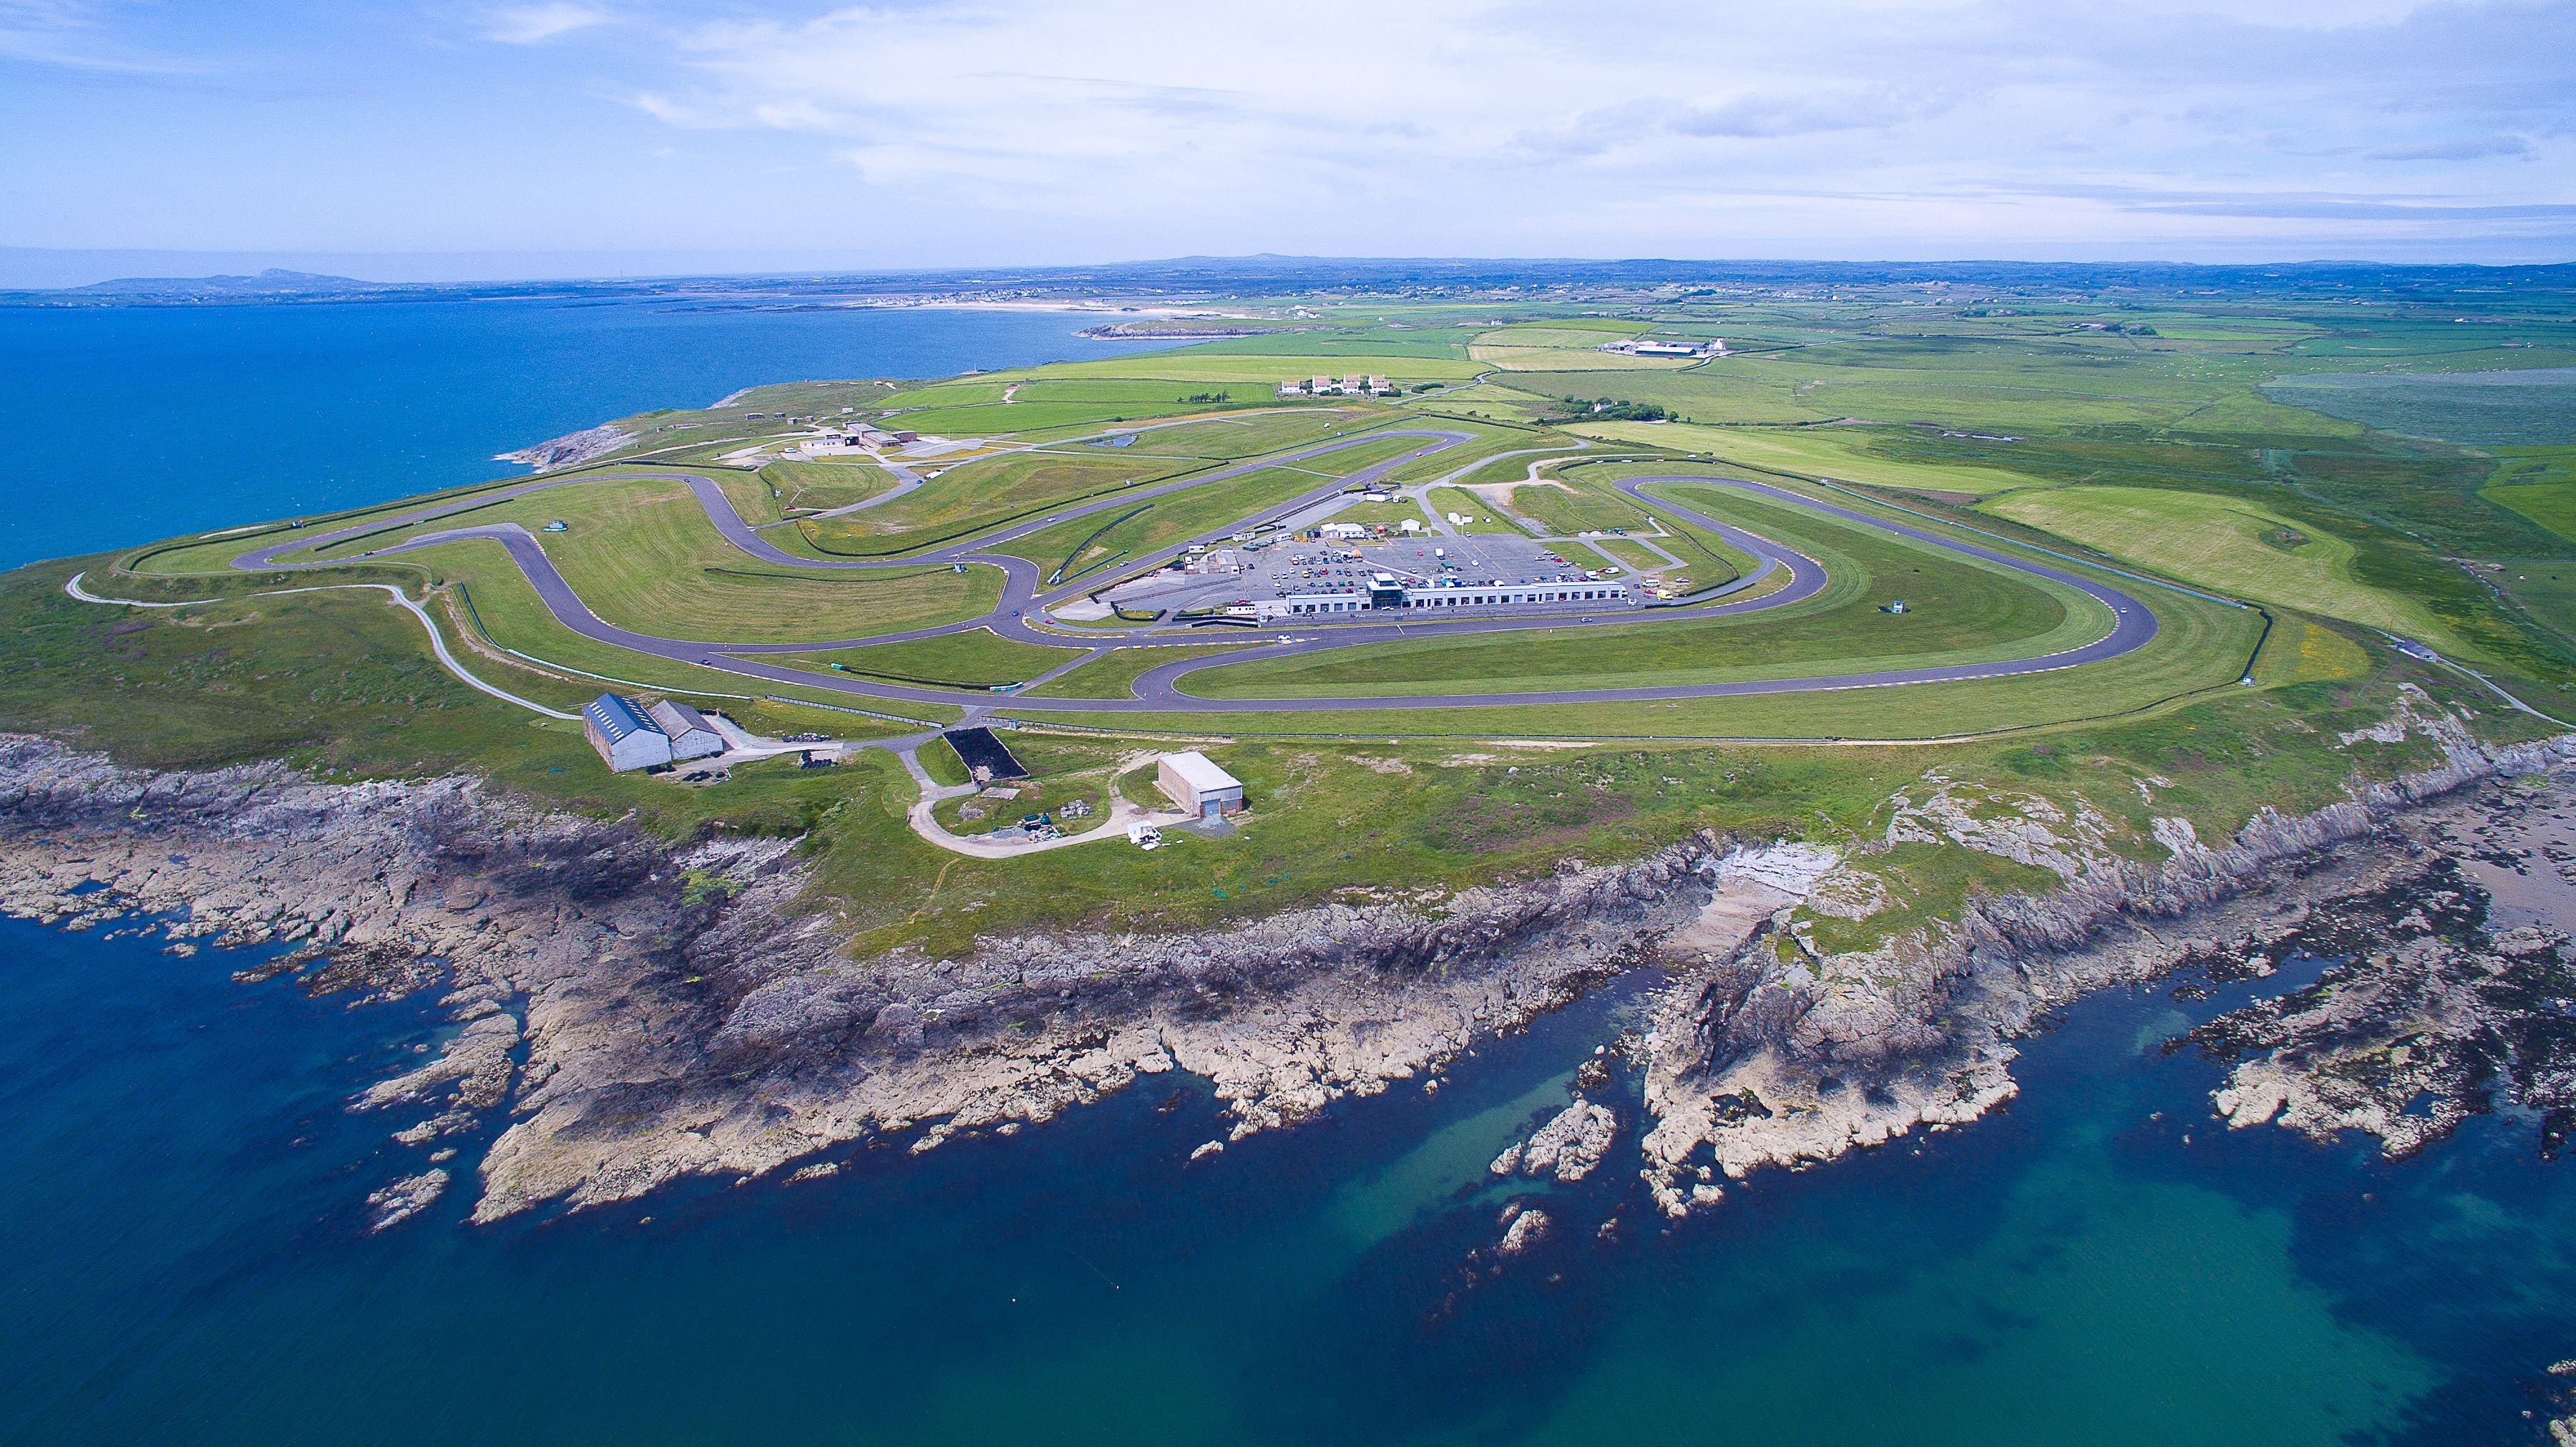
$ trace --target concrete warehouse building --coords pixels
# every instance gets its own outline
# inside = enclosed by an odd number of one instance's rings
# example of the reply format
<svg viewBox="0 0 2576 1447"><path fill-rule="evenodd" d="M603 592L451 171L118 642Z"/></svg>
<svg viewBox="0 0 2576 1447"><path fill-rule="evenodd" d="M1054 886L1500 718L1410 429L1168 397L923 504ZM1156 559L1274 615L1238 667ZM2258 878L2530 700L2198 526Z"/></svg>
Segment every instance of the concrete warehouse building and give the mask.
<svg viewBox="0 0 2576 1447"><path fill-rule="evenodd" d="M1261 622L1315 615L1350 615L1390 608L1417 609L1444 608L1508 608L1627 607L1638 601L1634 592L1624 583L1590 580L1571 583L1523 584L1504 586L1438 586L1422 588L1396 585L1390 581L1373 583L1366 599L1354 594L1295 594L1254 604L1254 617Z"/></svg>
<svg viewBox="0 0 2576 1447"><path fill-rule="evenodd" d="M693 759L723 752L726 743L700 711L688 704L666 699L650 705L646 712L651 721L670 741L673 760Z"/></svg>
<svg viewBox="0 0 2576 1447"><path fill-rule="evenodd" d="M633 700L604 692L582 709L584 735L614 772L671 764L674 758L671 740Z"/></svg>
<svg viewBox="0 0 2576 1447"><path fill-rule="evenodd" d="M1205 819L1244 808L1243 784L1198 751L1164 754L1159 761L1157 786L1180 807Z"/></svg>

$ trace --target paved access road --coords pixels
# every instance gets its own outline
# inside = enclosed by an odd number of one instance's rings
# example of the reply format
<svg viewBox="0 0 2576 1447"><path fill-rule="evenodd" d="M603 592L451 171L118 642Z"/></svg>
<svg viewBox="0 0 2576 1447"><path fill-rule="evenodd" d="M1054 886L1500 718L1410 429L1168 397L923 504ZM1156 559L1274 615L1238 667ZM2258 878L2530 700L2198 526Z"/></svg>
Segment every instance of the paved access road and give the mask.
<svg viewBox="0 0 2576 1447"><path fill-rule="evenodd" d="M487 539L501 543L559 623L588 638L633 651L776 682L883 700L987 709L1012 696L1027 710L1063 713L1292 712L1637 701L1740 696L2009 677L2108 660L2143 647L2158 631L2154 614L2129 594L2088 577L1765 484L1690 474L1628 478L1615 484L1646 507L1682 518L1745 550L1758 566L1726 591L1743 593L1786 569L1784 585L1742 601L1628 609L1592 615L1528 615L1394 622L1298 623L1285 641L1184 658L1142 674L1130 699L1055 699L902 684L767 663L762 655L801 654L938 636L980 628L1032 643L1091 650L1048 678L1123 645L1212 640L1207 632L1154 626L1066 634L1030 624L1046 607L1098 587L1097 581L1043 590L1040 564L988 550L1064 522L1388 438L1426 439L1402 455L1355 470L1254 516L1283 515L1386 477L1399 467L1471 440L1468 433L1436 429L1371 430L1164 483L1080 501L952 546L889 560L815 559L788 553L759 536L710 477L681 473L717 531L745 554L782 567L831 571L906 569L956 563L997 567L1006 575L1000 600L986 616L914 630L786 644L677 639L639 633L602 621L578 598L531 532L512 522L431 531L348 559L286 564L280 556L573 483L673 475L592 473L530 482L319 534L303 534L242 554L233 565L249 570L319 567L464 539ZM2112 610L2113 627L2096 641L2058 653L1995 662L1765 680L1623 688L1218 700L1183 693L1179 680L1200 669L1380 642L1517 630L1650 625L1660 616L1706 618L1788 606L1816 595L1829 580L1817 560L1691 508L1641 491L1655 482L1732 487L2077 588ZM1247 518L1124 563L1122 575L1161 566L1197 543L1216 542L1253 519Z"/></svg>

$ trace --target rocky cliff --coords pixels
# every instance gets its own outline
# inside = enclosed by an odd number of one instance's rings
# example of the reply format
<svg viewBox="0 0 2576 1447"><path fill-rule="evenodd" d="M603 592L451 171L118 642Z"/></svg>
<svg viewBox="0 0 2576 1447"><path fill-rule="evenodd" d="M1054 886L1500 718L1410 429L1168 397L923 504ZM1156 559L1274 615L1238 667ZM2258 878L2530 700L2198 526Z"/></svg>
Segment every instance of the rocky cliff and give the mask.
<svg viewBox="0 0 2576 1447"><path fill-rule="evenodd" d="M924 1151L963 1131L1013 1132L1150 1075L1180 1070L1206 1077L1232 1114L1231 1138L1295 1122L1341 1097L1435 1075L1455 1055L1642 964L1654 964L1651 1028L1622 1041L1642 1086L1644 1188L1672 1215L1722 1199L1724 1180L1967 1119L2011 1095L2012 1041L2050 1008L2090 989L2293 934L2315 901L2383 887L2409 856L2402 820L2468 785L2551 768L2576 751L2561 743L2490 752L2446 728L2447 762L2309 816L2263 815L2216 848L2157 821L2168 858L2153 866L2099 847L2083 817L2030 812L2001 832L1933 774L1893 810L1889 830L1929 830L2060 864L2061 889L1990 899L1873 950L1831 955L1807 944L1796 909L1867 910L1866 856L1697 835L1615 868L1567 861L1551 879L1465 891L1432 904L1326 905L1196 935L1070 933L989 939L959 959L907 951L853 960L788 840L736 839L672 847L632 828L538 810L465 779L328 785L276 765L153 775L33 737L0 737L0 909L69 928L154 927L183 953L208 940L278 951L244 976L368 998L433 990L458 1027L435 1058L362 1091L352 1108L386 1113L391 1137L427 1156L376 1193L384 1224L421 1210L449 1181L454 1139L486 1119L507 1122L479 1164L476 1219L633 1197L683 1175L754 1175L889 1137ZM1589 1104L1560 1116L1503 1170L1581 1179L1618 1133L1613 1111Z"/></svg>

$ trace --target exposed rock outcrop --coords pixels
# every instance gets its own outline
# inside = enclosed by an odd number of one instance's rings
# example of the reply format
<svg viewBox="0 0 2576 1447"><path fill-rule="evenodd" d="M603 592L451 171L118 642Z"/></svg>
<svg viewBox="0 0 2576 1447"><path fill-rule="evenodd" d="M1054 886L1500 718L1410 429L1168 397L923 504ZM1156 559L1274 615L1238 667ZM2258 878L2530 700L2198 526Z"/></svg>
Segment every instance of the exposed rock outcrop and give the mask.
<svg viewBox="0 0 2576 1447"><path fill-rule="evenodd" d="M183 949L200 941L278 947L276 960L243 973L366 998L437 988L455 1027L417 1064L358 1093L352 1108L402 1114L396 1141L443 1152L480 1121L507 1121L483 1157L473 1219L631 1198L686 1174L756 1175L890 1135L924 1151L966 1130L1008 1131L1175 1068L1210 1080L1239 1138L1424 1073L1644 962L1673 971L1651 996L1651 1028L1618 1043L1643 1074L1645 1186L1669 1215L1721 1200L1720 1181L1973 1117L2012 1095L2012 1040L2058 1003L2216 950L2257 951L2301 929L2312 901L2364 893L2407 869L2416 806L2483 779L2545 770L2576 753L2562 742L2486 752L2459 730L2409 718L2405 731L2439 736L2447 762L2300 817L2265 812L2219 846L2159 819L2160 863L2109 849L2099 813L2031 797L2002 810L1933 775L1889 802L1889 838L1921 833L2052 870L2062 883L2047 895L1990 897L1869 951L1819 951L1793 911L1861 918L1884 906L1884 890L1844 852L1693 836L1615 868L1566 862L1552 878L1357 906L1333 903L1192 935L1041 934L984 940L960 959L904 950L853 961L790 841L734 838L673 847L633 828L536 810L465 779L325 785L277 765L151 775L31 737L0 736L0 910L76 929L151 914ZM1578 1102L1524 1144L1509 1169L1571 1183L1595 1170L1617 1129L1608 1107ZM388 1187L386 1225L426 1204L424 1171ZM2479 987L2450 962L2427 960L2417 990Z"/></svg>
<svg viewBox="0 0 2576 1447"><path fill-rule="evenodd" d="M613 453L634 440L634 436L611 424L604 424L539 443L531 447L498 455L495 460L511 462L531 466L542 472L571 467Z"/></svg>
<svg viewBox="0 0 2576 1447"><path fill-rule="evenodd" d="M1579 1099L1541 1126L1527 1141L1510 1147L1490 1164L1493 1175L1551 1176L1560 1183L1578 1182L1598 1166L1617 1134L1616 1114L1604 1106Z"/></svg>
<svg viewBox="0 0 2576 1447"><path fill-rule="evenodd" d="M2184 820L2157 821L2168 858L2152 865L2100 846L2108 823L2036 798L2010 810L1965 807L1936 775L1927 798L1896 796L1889 831L1896 841L1948 841L2053 871L2063 883L2042 897L2017 893L1971 900L1954 920L1915 930L1868 951L1820 953L1794 934L1762 935L1733 953L1685 967L1659 1001L1642 1047L1645 1105L1655 1122L1643 1141L1643 1177L1662 1210L1678 1217L1714 1197L1707 1183L1770 1165L1792 1166L1974 1118L2014 1095L2012 1042L2051 1009L2110 984L2153 977L2225 940L2241 954L2289 938L2305 920L2310 901L2370 892L2406 870L2418 836L2441 826L2408 814L2475 783L2542 772L2576 757L2576 741L2564 739L2487 751L2455 720L2405 696L2391 736L2429 735L2445 752L2442 765L2355 790L2353 798L2304 816L2263 811L2222 847L2205 846ZM1816 885L1821 898L1854 892L1829 875ZM2187 919L2190 936L2160 933Z"/></svg>
<svg viewBox="0 0 2576 1447"><path fill-rule="evenodd" d="M1538 1243L1547 1233L1552 1224L1552 1217L1544 1210L1533 1206L1507 1209L1507 1224L1493 1251L1498 1258L1509 1258L1522 1255Z"/></svg>
<svg viewBox="0 0 2576 1447"><path fill-rule="evenodd" d="M966 960L903 952L856 962L842 956L831 916L803 904L804 870L784 840L722 841L675 850L626 827L550 814L496 796L468 779L330 786L273 765L156 776L40 740L0 739L0 909L75 928L138 913L165 916L176 940L293 947L275 968L318 990L350 976L390 990L441 981L458 1028L432 1058L359 1094L355 1108L423 1111L396 1138L424 1146L506 1106L510 1123L482 1160L481 1221L556 1200L578 1206L634 1196L687 1173L761 1173L842 1142L916 1129L915 1150L968 1130L1037 1120L1176 1066L1208 1078L1233 1112L1235 1137L1305 1117L1340 1095L1372 1093L1562 1004L1634 964L1700 905L1716 841L1694 838L1619 868L1572 868L1531 883L1460 892L1431 913L1417 903L1319 906L1196 936L1048 935L991 940ZM725 887L684 889L684 873Z"/></svg>

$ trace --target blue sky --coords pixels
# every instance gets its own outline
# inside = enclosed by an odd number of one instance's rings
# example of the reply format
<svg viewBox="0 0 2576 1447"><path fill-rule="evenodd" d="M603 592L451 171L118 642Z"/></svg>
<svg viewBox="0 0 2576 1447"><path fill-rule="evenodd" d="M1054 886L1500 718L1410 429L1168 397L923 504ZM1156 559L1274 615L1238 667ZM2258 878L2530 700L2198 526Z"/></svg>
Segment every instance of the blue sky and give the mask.
<svg viewBox="0 0 2576 1447"><path fill-rule="evenodd" d="M1803 4L1227 3L1121 0L1088 3L675 6L618 0L351 5L267 0L0 0L0 283L299 261L384 278L1070 262L1207 254L1782 257L2576 260L2576 4L2269 0L2223 7L2144 0L2103 7L2013 0L1807 0Z"/></svg>

